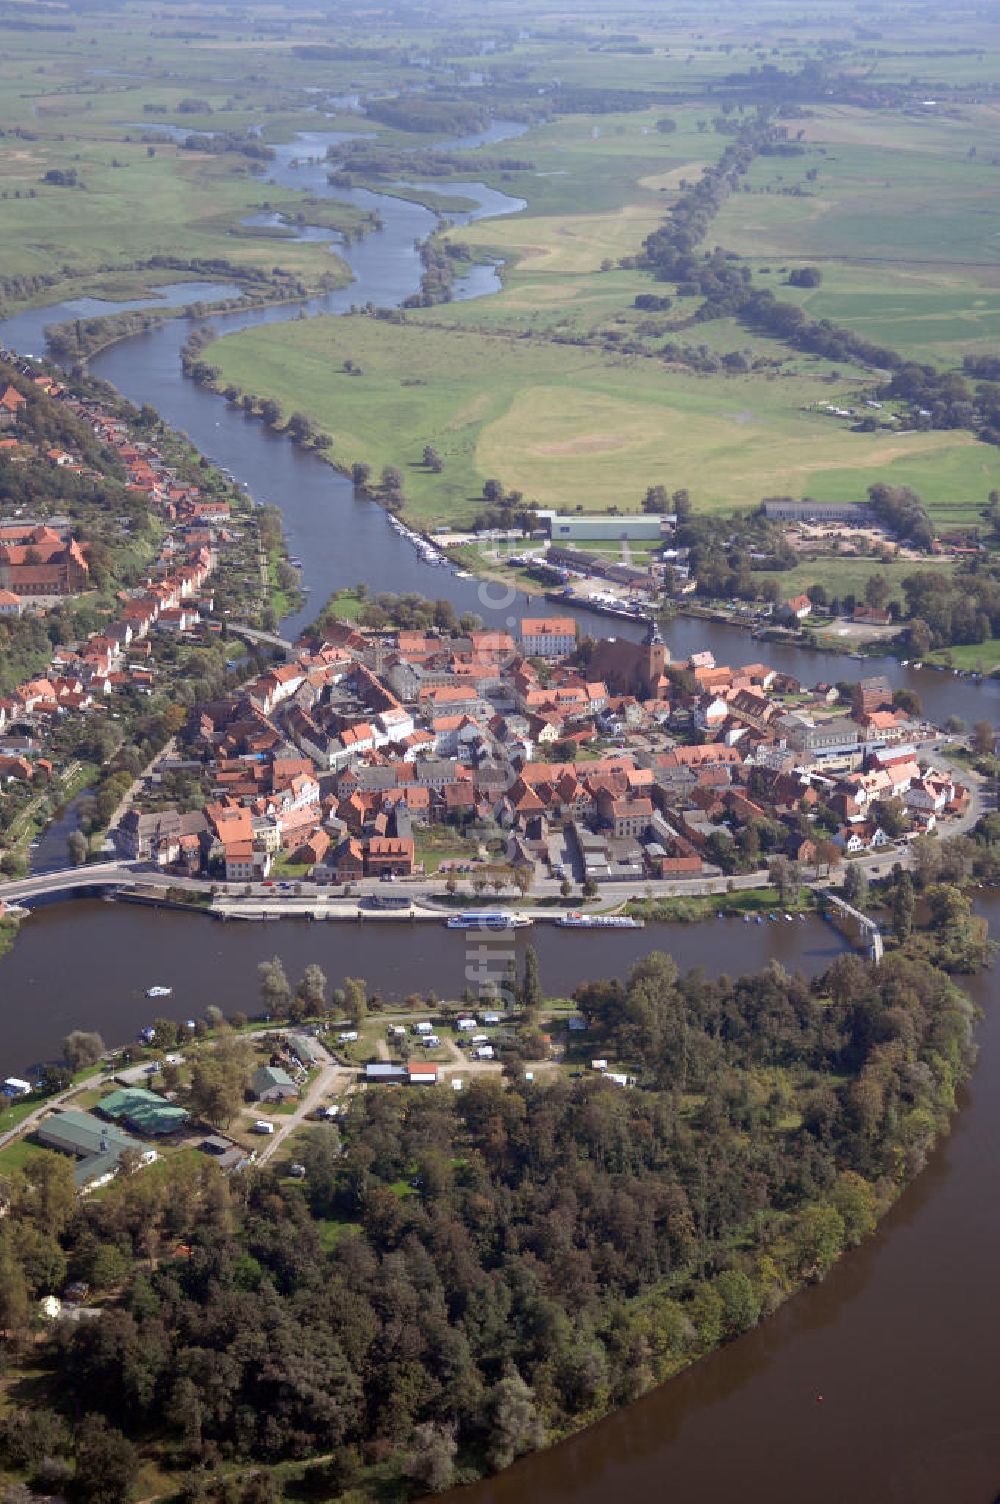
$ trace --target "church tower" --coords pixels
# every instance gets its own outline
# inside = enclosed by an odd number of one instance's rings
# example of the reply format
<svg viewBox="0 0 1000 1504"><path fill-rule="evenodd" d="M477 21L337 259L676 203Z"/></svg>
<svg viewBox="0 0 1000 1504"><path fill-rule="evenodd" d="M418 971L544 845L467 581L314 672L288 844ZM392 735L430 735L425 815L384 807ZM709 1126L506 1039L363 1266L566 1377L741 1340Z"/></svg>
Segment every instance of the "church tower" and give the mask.
<svg viewBox="0 0 1000 1504"><path fill-rule="evenodd" d="M643 670L648 697L657 697L659 681L670 658L670 654L664 642L655 617L650 617L643 643L645 652Z"/></svg>

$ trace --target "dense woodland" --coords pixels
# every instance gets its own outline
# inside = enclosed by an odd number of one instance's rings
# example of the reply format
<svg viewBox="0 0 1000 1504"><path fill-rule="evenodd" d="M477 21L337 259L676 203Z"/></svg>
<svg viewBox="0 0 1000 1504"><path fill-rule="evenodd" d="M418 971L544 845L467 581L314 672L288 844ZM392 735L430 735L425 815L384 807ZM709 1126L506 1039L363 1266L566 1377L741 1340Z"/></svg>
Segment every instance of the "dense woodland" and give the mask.
<svg viewBox="0 0 1000 1504"><path fill-rule="evenodd" d="M335 144L327 148L327 157L334 165L328 174L330 184L350 187L355 181L394 179L400 176L445 178L489 171L509 172L534 170L534 161L506 155L492 157L478 152L472 162L466 153L447 150L441 147L394 147L377 141L362 140Z"/></svg>
<svg viewBox="0 0 1000 1504"><path fill-rule="evenodd" d="M973 566L951 575L939 571L917 571L902 581L909 621L907 631L908 642L914 653L922 657L932 647L982 643L1000 634L1000 583L987 567L978 567L978 560L973 560Z"/></svg>
<svg viewBox="0 0 1000 1504"><path fill-rule="evenodd" d="M576 996L590 1026L586 1049L621 1060L638 1082L630 1091L597 1077L473 1081L462 1094L376 1090L354 1096L341 1131L318 1127L302 1148L305 1182L280 1181L269 1168L229 1179L184 1157L117 1181L107 1194L77 1202L66 1162L46 1155L15 1178L0 1235L0 1321L16 1363L35 1299L72 1278L84 1279L107 1305L99 1320L62 1329L46 1354L46 1400L0 1422L0 1460L42 1485L77 1474L72 1497L97 1504L127 1498L139 1450L187 1473L183 1501L278 1498L275 1478L221 1485L219 1466L299 1461L305 1493L328 1499L357 1484L421 1493L484 1473L622 1403L758 1321L801 1281L821 1277L841 1251L863 1238L944 1129L973 1058L971 1003L944 972L916 953L898 950L878 970L847 954L812 984L773 965L755 978L680 977L668 955L651 954L622 981L588 983ZM934 921L942 931L956 918L945 906Z"/></svg>

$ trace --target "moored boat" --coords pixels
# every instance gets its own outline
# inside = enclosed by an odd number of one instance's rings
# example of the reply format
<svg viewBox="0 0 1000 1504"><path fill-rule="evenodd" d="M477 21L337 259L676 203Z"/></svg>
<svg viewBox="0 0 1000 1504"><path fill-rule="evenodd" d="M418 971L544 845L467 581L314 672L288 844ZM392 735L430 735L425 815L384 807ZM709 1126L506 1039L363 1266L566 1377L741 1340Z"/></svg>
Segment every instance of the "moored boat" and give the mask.
<svg viewBox="0 0 1000 1504"><path fill-rule="evenodd" d="M501 931L531 926L532 920L524 916L510 914L503 911L469 911L450 916L446 921L446 926L451 929Z"/></svg>
<svg viewBox="0 0 1000 1504"><path fill-rule="evenodd" d="M626 915L585 914L576 912L560 916L556 920L556 924L561 927L576 928L611 929L629 929L642 928L645 921Z"/></svg>

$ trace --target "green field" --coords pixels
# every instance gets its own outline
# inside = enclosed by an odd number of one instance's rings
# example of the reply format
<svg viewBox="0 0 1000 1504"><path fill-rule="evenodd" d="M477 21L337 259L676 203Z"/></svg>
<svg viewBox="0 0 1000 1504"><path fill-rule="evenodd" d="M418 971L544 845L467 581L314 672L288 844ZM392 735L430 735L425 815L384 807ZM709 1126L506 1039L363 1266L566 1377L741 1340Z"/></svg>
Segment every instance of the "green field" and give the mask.
<svg viewBox="0 0 1000 1504"><path fill-rule="evenodd" d="M540 505L564 508L637 510L646 486L660 481L690 490L697 506L707 509L747 508L769 494L809 494L821 499L857 499L878 478L916 486L928 501L945 509L956 499L984 503L997 452L959 432L860 435L801 408L810 402L831 399L831 387L815 378L696 378L667 371L656 361L609 357L596 350L409 324L399 325L358 316L271 326L231 336L212 344L210 360L222 370L221 383L278 399L286 413L301 408L334 437L333 456L340 464L398 465L404 475L410 513L424 524L467 519L476 511L485 478L495 476ZM444 460L444 473L433 475L420 464L424 444L434 444ZM343 370L348 359L363 369L360 378Z"/></svg>
<svg viewBox="0 0 1000 1504"><path fill-rule="evenodd" d="M925 661L976 673L991 673L1000 667L1000 640L992 639L980 644L959 644L949 648L932 651ZM993 709L984 701L983 712L986 717L993 716Z"/></svg>
<svg viewBox="0 0 1000 1504"><path fill-rule="evenodd" d="M883 562L876 558L845 558L824 556L801 563L791 570L772 573L760 572L753 577L760 581L774 579L782 600L808 591L811 586L822 583L831 599L853 594L859 603L863 601L865 584L872 575L876 575L890 586L889 599L903 603L902 580L909 575L931 568L951 571L951 560L912 560Z"/></svg>
<svg viewBox="0 0 1000 1504"><path fill-rule="evenodd" d="M827 318L919 360L959 362L963 354L992 351L1000 330L1000 115L993 105L976 104L945 113L917 110L876 112L842 106L816 106L802 129L803 156L757 158L748 174L745 191L731 197L714 223L720 241L752 259L756 279L784 299L800 303L813 318ZM784 285L788 265L817 264L824 278L820 289L805 292Z"/></svg>

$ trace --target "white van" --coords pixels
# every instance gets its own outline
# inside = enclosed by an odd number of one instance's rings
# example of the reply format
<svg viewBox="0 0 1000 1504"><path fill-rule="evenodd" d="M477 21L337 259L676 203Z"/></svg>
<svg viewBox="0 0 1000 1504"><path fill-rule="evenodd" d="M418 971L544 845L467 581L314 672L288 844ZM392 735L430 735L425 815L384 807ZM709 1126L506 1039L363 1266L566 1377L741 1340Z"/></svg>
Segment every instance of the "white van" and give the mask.
<svg viewBox="0 0 1000 1504"><path fill-rule="evenodd" d="M339 1033L338 1038L339 1043L357 1042L359 1037L357 1031L350 1030Z"/></svg>
<svg viewBox="0 0 1000 1504"><path fill-rule="evenodd" d="M275 1127L274 1123L268 1120L256 1120L252 1130L255 1134L266 1135L272 1135L275 1131Z"/></svg>

